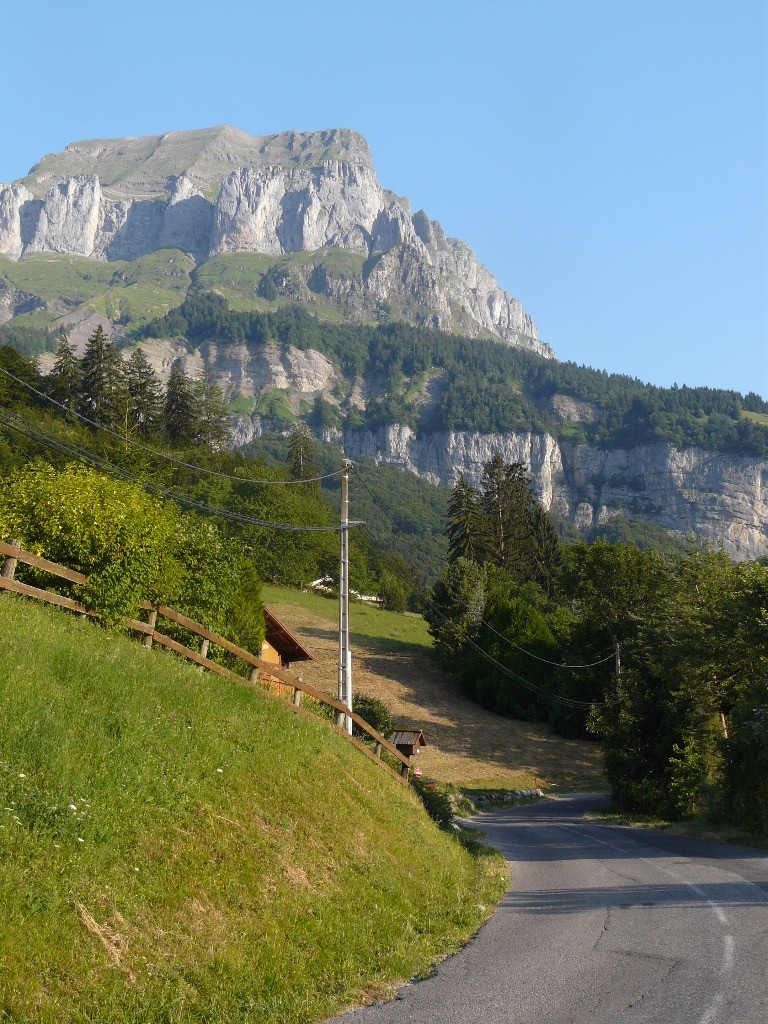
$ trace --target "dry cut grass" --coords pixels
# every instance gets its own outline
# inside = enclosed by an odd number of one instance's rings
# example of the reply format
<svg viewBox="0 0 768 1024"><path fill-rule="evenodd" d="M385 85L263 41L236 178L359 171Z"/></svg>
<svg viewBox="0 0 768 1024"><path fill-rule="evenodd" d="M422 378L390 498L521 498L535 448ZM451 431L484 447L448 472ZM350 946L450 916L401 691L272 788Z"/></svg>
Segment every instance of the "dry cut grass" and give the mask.
<svg viewBox="0 0 768 1024"><path fill-rule="evenodd" d="M438 666L432 654L428 634L411 618L353 605L351 612L353 655L353 688L383 700L392 711L398 725L423 728L427 744L417 760L424 773L445 782L471 788L523 788L555 786L564 791L605 789L600 746L594 743L561 739L545 727L500 716L470 701ZM317 660L292 666L305 680L332 694L337 687L336 608L332 600L265 586L265 600L282 621L310 646Z"/></svg>

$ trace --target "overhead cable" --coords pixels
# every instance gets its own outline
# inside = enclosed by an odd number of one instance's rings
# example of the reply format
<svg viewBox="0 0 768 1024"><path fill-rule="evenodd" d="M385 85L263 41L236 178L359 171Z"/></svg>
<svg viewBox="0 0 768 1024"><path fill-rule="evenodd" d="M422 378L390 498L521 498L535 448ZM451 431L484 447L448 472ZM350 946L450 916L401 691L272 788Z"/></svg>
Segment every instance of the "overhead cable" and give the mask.
<svg viewBox="0 0 768 1024"><path fill-rule="evenodd" d="M227 509L207 504L163 488L149 481L142 480L124 469L74 444L52 436L48 432L0 406L0 423L37 443L75 459L92 465L104 472L110 473L139 486L151 494L195 510L201 513L234 522L287 532L337 532L343 528L339 525L304 525L280 523L261 519ZM363 524L355 520L347 524L353 528Z"/></svg>
<svg viewBox="0 0 768 1024"><path fill-rule="evenodd" d="M256 479L229 474L204 467L175 458L159 450L129 437L107 426L96 421L73 409L18 377L0 365L0 372L38 397L57 407L65 413L74 417L93 428L110 435L125 443L163 460L193 471L232 481L256 485L273 486L294 486L317 482L333 478L344 472L343 468L324 475L294 480L274 480Z"/></svg>

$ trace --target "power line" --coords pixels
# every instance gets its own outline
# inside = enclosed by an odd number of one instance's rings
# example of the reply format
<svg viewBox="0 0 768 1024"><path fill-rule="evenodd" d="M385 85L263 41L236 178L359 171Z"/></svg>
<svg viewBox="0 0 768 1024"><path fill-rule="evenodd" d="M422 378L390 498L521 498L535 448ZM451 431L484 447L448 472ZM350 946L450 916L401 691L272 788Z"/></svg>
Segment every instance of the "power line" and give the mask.
<svg viewBox="0 0 768 1024"><path fill-rule="evenodd" d="M524 648L497 630L481 617L478 621L485 627L510 646L531 658L550 666L578 670L593 668L615 659L615 652L593 663L573 664L553 661L542 657ZM382 512L399 535L405 537L403 532L389 514L377 500L359 473L356 465L354 471L356 477L366 490L376 506ZM451 596L458 600L456 593L451 591Z"/></svg>
<svg viewBox="0 0 768 1024"><path fill-rule="evenodd" d="M104 472L112 474L141 487L149 493L192 509L206 515L210 515L230 521L288 532L337 532L342 528L338 525L301 525L272 522L210 505L160 487L150 481L144 481L122 468L74 444L55 437L48 432L0 406L0 423L37 443L75 459L90 464ZM363 524L352 520L348 525L356 527Z"/></svg>
<svg viewBox="0 0 768 1024"><path fill-rule="evenodd" d="M13 381L29 390L33 394L57 407L65 413L73 416L95 429L99 430L154 456L179 466L201 473L228 480L256 485L294 486L323 481L341 475L344 470L340 469L327 474L298 480L270 480L256 479L229 474L199 466L178 459L150 446L146 445L97 422L69 407L15 375L0 365L0 371Z"/></svg>

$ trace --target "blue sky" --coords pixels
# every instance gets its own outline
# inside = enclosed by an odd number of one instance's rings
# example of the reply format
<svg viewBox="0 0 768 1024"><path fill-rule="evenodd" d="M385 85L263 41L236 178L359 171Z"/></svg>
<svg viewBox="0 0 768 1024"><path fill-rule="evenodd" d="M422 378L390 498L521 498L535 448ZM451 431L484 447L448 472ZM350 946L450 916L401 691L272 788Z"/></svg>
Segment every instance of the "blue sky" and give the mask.
<svg viewBox="0 0 768 1024"><path fill-rule="evenodd" d="M254 134L344 126L367 135L381 181L441 221L447 232L468 242L505 287L521 300L559 356L665 385L675 382L755 390L768 397L768 5L762 0L539 0L359 3L297 0L201 3L194 0L112 5L81 0L75 5L32 0L5 8L2 27L5 102L0 140L0 182L16 179L41 157L79 139L144 134L230 123Z"/></svg>

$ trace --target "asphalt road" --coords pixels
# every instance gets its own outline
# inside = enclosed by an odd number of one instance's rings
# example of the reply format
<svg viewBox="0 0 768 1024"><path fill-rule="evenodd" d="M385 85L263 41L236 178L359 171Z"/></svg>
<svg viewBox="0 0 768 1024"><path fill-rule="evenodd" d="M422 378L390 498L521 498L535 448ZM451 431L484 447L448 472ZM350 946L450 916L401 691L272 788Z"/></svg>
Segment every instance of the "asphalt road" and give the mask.
<svg viewBox="0 0 768 1024"><path fill-rule="evenodd" d="M403 986L394 1002L362 1008L336 1018L342 1024L598 1024L608 1021L646 1024L768 1024L768 854L749 848L704 843L657 832L610 826L582 820L583 811L598 804L599 798L581 797L548 800L528 807L488 813L474 820L509 862L510 886L496 913L467 947L443 964L432 978Z"/></svg>

